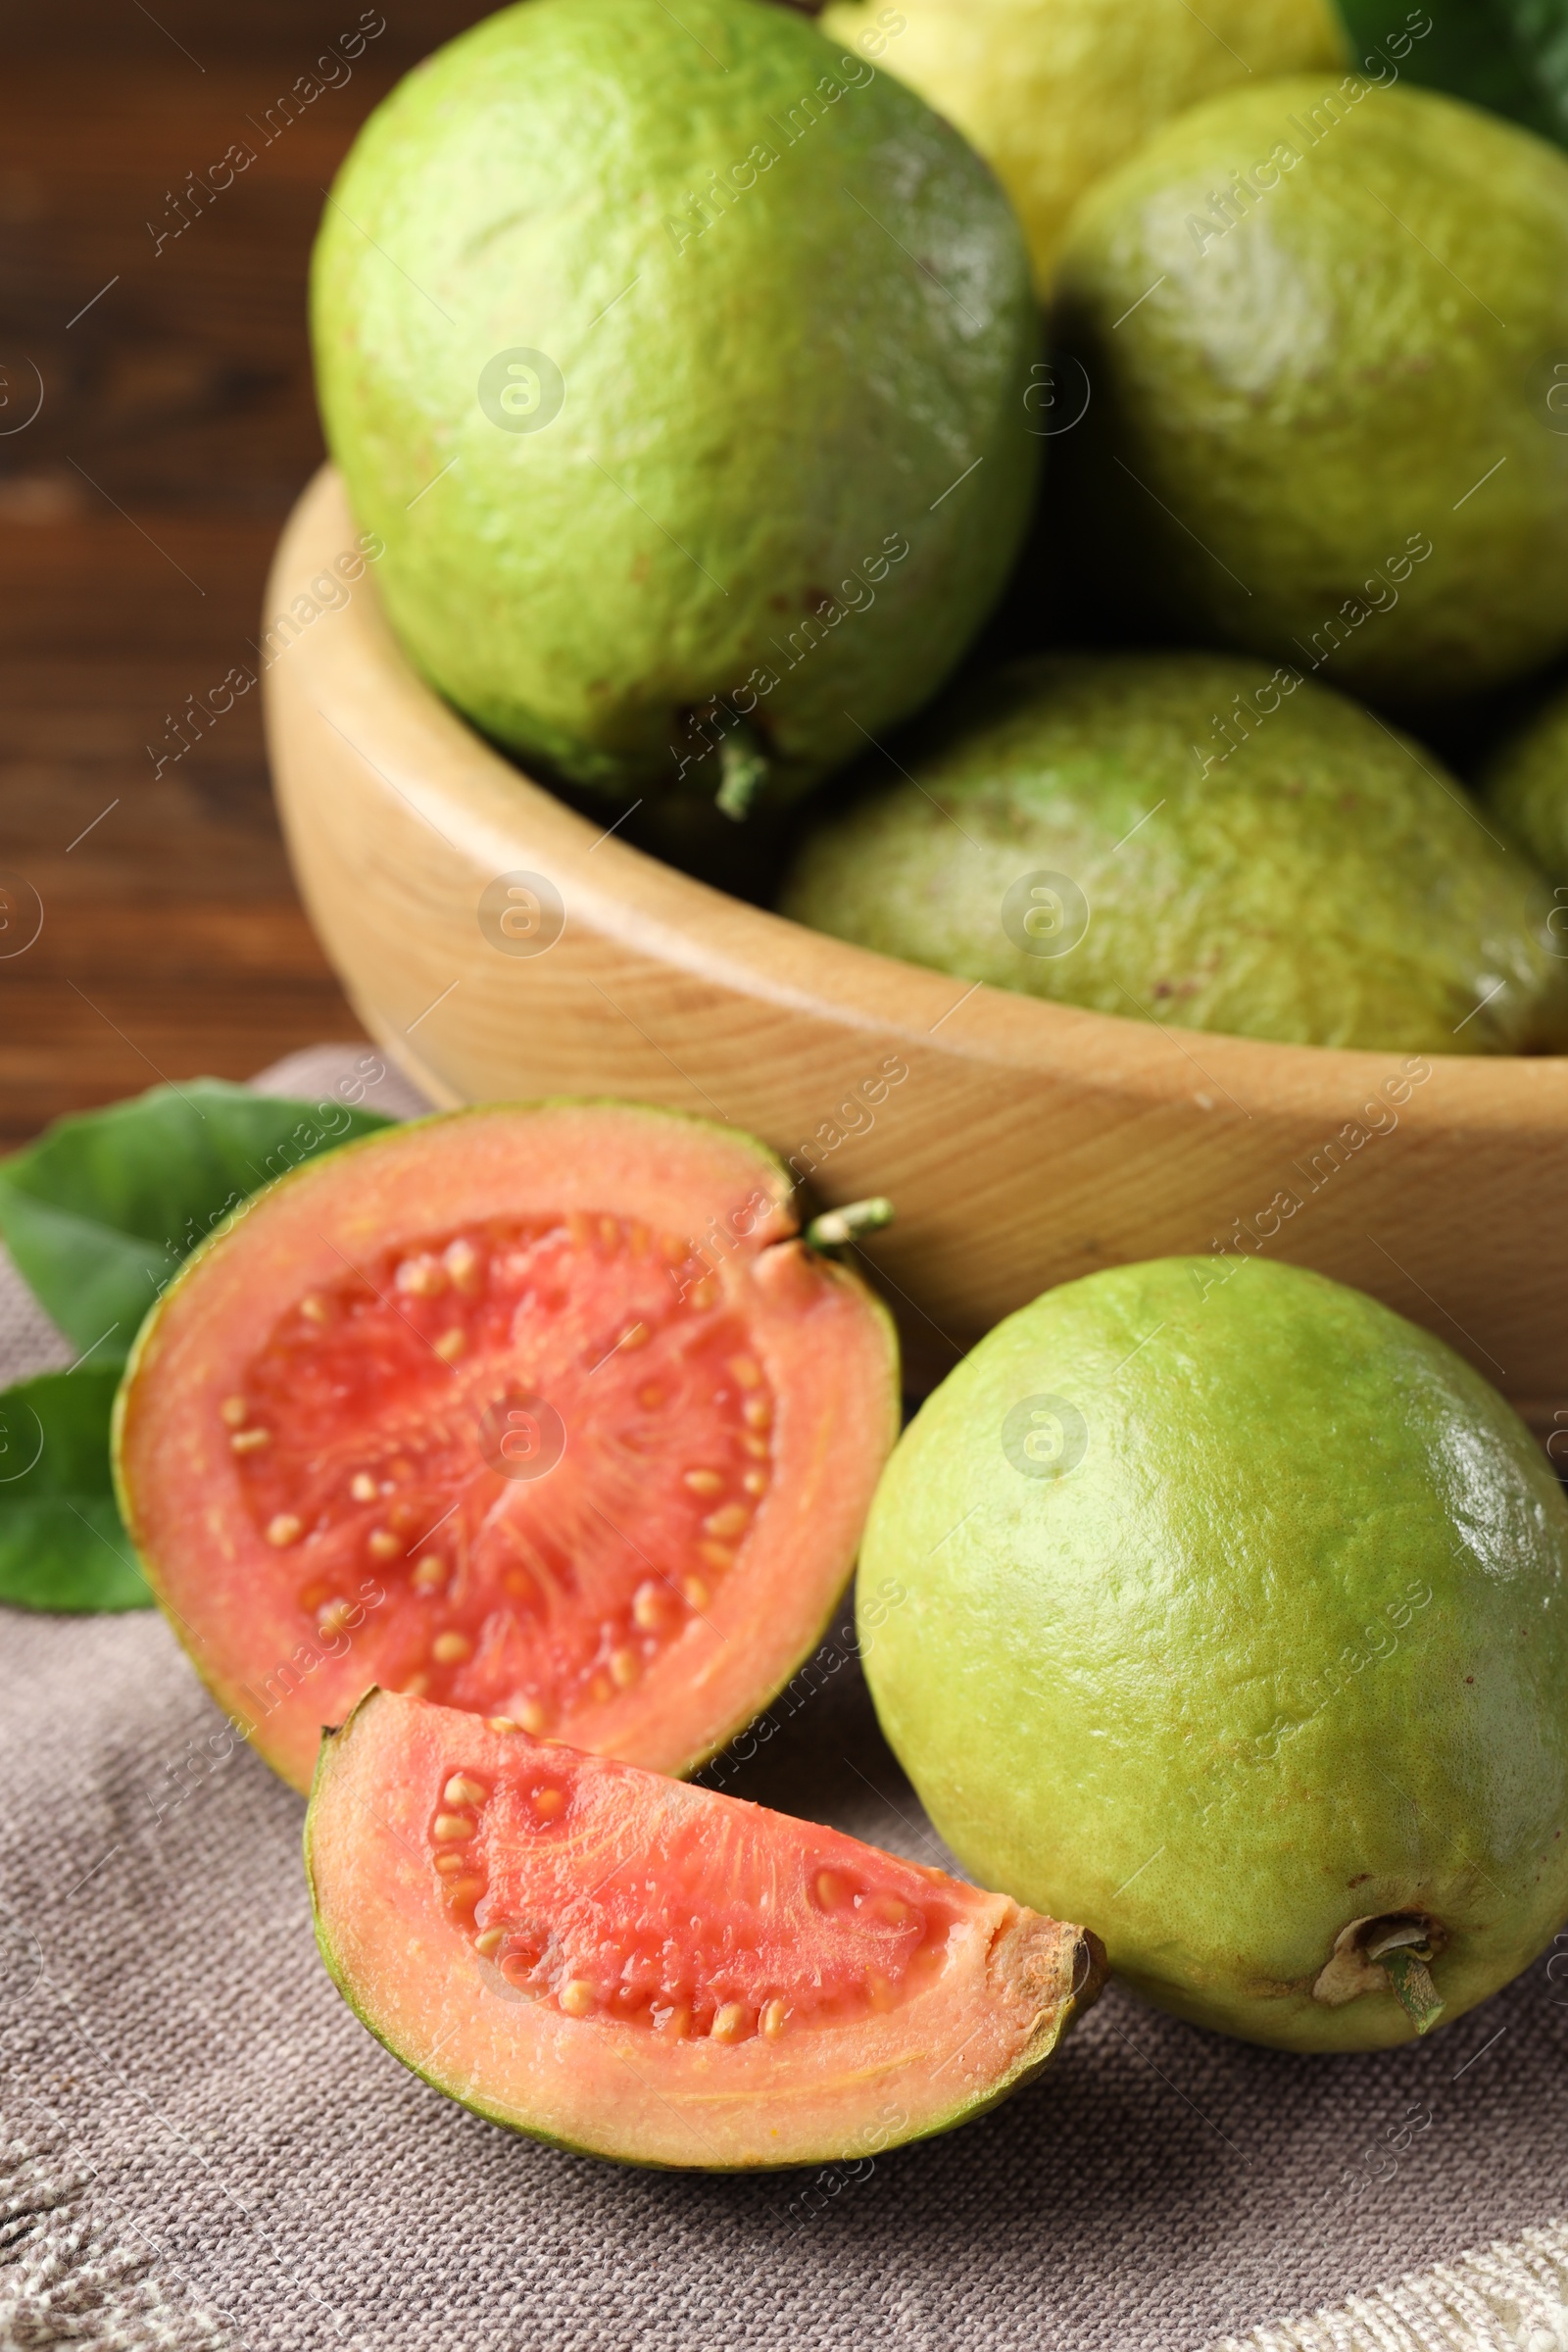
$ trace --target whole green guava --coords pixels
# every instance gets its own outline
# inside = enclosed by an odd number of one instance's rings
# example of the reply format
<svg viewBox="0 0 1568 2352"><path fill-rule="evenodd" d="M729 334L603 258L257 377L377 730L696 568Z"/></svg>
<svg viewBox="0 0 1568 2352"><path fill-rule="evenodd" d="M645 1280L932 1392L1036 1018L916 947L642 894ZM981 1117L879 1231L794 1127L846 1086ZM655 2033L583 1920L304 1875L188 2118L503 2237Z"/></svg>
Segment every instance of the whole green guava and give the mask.
<svg viewBox="0 0 1568 2352"><path fill-rule="evenodd" d="M617 793L698 792L738 815L761 790L783 799L820 779L930 694L957 660L1000 591L1028 518L1037 449L1024 404L1037 329L1022 233L992 172L922 101L858 56L837 58L806 20L760 0L523 0L461 36L405 78L363 128L327 203L312 272L313 336L324 427L359 519L386 542L377 579L398 634L430 679L485 731L577 783Z"/></svg>
<svg viewBox="0 0 1568 2352"><path fill-rule="evenodd" d="M1015 663L977 685L897 780L818 823L806 835L780 900L781 910L824 932L947 972L1087 1008L1283 1042L1445 1054L1504 1053L1568 1045L1568 967L1551 933L1551 895L1530 863L1434 759L1336 692L1246 659L1182 654L1049 657Z"/></svg>
<svg viewBox="0 0 1568 2352"><path fill-rule="evenodd" d="M1482 780L1483 796L1501 822L1523 844L1552 886L1555 903L1551 924L1553 944L1560 956L1568 952L1568 693L1558 691L1494 756Z"/></svg>
<svg viewBox="0 0 1568 2352"><path fill-rule="evenodd" d="M1190 111L1086 194L1072 220L1057 280L1057 341L1087 371L1093 394L1081 425L1057 444L1077 554L1124 608L1130 597L1180 628L1318 668L1334 683L1396 697L1450 695L1527 672L1568 642L1568 439L1551 405L1568 381L1568 157L1533 134L1452 99L1348 76L1296 77L1230 92Z"/></svg>
<svg viewBox="0 0 1568 2352"><path fill-rule="evenodd" d="M862 1652L881 1724L942 1835L979 1882L1096 1931L1125 1983L1163 2008L1248 2038L1302 2051L1382 2048L1471 2008L1524 1969L1568 1915L1568 1505L1545 1458L1507 1403L1445 1345L1363 1295L1307 1271L1255 1258L1165 1259L1102 1272L1052 1292L998 1326L928 1399L896 1449L874 1502L861 1552Z"/></svg>
<svg viewBox="0 0 1568 2352"><path fill-rule="evenodd" d="M1340 65L1346 56L1345 34L1332 0L1207 0L1200 15L1183 0L904 0L896 10L872 0L833 0L818 21L828 38L876 59L944 113L998 171L1029 236L1038 289L1047 294L1066 221L1082 190L1137 149L1157 126L1202 98L1250 76L1271 76Z"/></svg>

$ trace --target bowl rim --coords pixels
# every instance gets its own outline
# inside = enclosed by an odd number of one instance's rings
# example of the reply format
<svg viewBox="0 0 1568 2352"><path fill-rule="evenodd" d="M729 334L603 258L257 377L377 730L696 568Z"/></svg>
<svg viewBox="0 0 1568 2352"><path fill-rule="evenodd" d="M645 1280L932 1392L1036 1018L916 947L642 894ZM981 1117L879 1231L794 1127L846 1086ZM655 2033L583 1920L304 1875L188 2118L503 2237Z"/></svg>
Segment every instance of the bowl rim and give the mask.
<svg viewBox="0 0 1568 2352"><path fill-rule="evenodd" d="M516 868L518 856L548 858L550 878L568 901L572 922L738 994L1025 1071L1090 1077L1120 1094L1161 1101L1213 1086L1249 1118L1248 1101L1289 1099L1294 1108L1343 1120L1346 1097L1377 1091L1410 1064L1422 1064L1421 1099L1427 1115L1560 1134L1568 1109L1568 1055L1470 1055L1278 1043L1072 1006L939 972L814 930L705 882L621 839L612 816L603 827L564 803L472 726L418 670L392 629L368 564L342 604L321 606L310 618L332 617L328 631L301 623L283 652L306 655L294 681L385 787L437 832L469 870L489 877ZM291 609L287 593L321 569L320 550L356 546L358 530L341 475L327 461L304 489L279 543L268 587L268 611L282 619ZM321 710L326 686L352 732Z"/></svg>

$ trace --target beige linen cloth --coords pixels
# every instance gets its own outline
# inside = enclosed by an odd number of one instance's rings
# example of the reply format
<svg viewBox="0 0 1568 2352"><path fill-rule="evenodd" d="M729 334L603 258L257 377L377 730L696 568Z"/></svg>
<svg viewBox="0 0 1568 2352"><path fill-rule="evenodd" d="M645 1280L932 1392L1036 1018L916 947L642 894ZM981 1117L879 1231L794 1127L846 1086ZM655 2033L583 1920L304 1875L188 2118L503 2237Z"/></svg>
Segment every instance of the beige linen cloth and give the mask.
<svg viewBox="0 0 1568 2352"><path fill-rule="evenodd" d="M1377 2057L1307 2061L1187 2029L1110 1989L1041 2082L967 2130L868 2162L746 2180L629 2172L509 2135L436 2095L369 2038L331 1987L315 1952L299 1851L303 1804L230 1735L158 1615L72 1621L0 1611L0 2347L356 2348L407 2352L1204 2352L1568 2351L1568 1962L1544 1958L1505 1993L1424 2043ZM747 1762L717 1768L724 1787L929 1861L948 1859L877 1732L845 1621L794 1699L776 1705ZM7 1265L0 1266L0 1375L10 1380L67 1359ZM324 1092L362 1051L323 1049L267 1075L278 1092ZM391 1077L369 1099L392 1111L417 1105Z"/></svg>

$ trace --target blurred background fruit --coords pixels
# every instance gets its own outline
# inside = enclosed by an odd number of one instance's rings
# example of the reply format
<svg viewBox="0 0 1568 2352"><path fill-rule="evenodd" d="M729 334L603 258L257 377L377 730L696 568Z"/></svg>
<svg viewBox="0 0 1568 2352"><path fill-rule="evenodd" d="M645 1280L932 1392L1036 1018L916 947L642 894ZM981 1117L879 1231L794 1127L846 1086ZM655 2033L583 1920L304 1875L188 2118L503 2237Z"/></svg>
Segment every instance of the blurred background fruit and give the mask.
<svg viewBox="0 0 1568 2352"><path fill-rule="evenodd" d="M952 121L996 170L1025 224L1039 291L1049 290L1070 210L1085 188L1134 152L1156 127L1191 105L1232 84L1339 64L1345 56L1345 36L1327 0L1207 0L1200 14L1181 0L902 0L896 10L877 0L837 0L821 14L822 30L832 39L878 61Z"/></svg>
<svg viewBox="0 0 1568 2352"><path fill-rule="evenodd" d="M1229 92L1181 118L1087 195L1074 218L1058 279L1057 340L1087 369L1095 394L1081 428L1059 443L1074 560L1125 632L1143 617L1317 668L1336 683L1405 702L1482 688L1533 670L1568 645L1568 440L1548 405L1568 355L1568 159L1544 141L1477 109L1428 92L1304 77Z"/></svg>
<svg viewBox="0 0 1568 2352"><path fill-rule="evenodd" d="M1568 929L1561 903L1568 897L1568 694L1558 691L1496 754L1484 776L1484 792L1493 811L1524 846L1553 887L1558 906L1552 919L1553 936ZM1556 941L1560 953L1568 954L1568 937Z"/></svg>

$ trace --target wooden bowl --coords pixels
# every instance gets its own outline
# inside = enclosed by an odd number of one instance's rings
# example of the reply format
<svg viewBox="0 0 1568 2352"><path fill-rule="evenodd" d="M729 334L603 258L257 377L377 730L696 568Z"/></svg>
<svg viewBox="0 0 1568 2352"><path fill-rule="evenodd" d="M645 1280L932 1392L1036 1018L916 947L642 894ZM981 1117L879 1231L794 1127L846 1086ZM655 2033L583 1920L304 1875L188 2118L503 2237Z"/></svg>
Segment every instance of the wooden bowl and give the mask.
<svg viewBox="0 0 1568 2352"><path fill-rule="evenodd" d="M265 692L276 793L296 875L314 924L367 1028L437 1102L566 1093L643 1098L734 1123L769 1140L820 1201L888 1194L899 1219L866 1252L901 1318L916 1383L928 1383L996 1320L1050 1286L1117 1262L1175 1252L1270 1253L1359 1285L1453 1344L1568 1451L1568 1060L1422 1057L1271 1045L1064 1008L920 969L808 931L684 876L571 811L488 746L416 675L389 633L338 477L324 468L302 498L280 544L268 595Z"/></svg>

